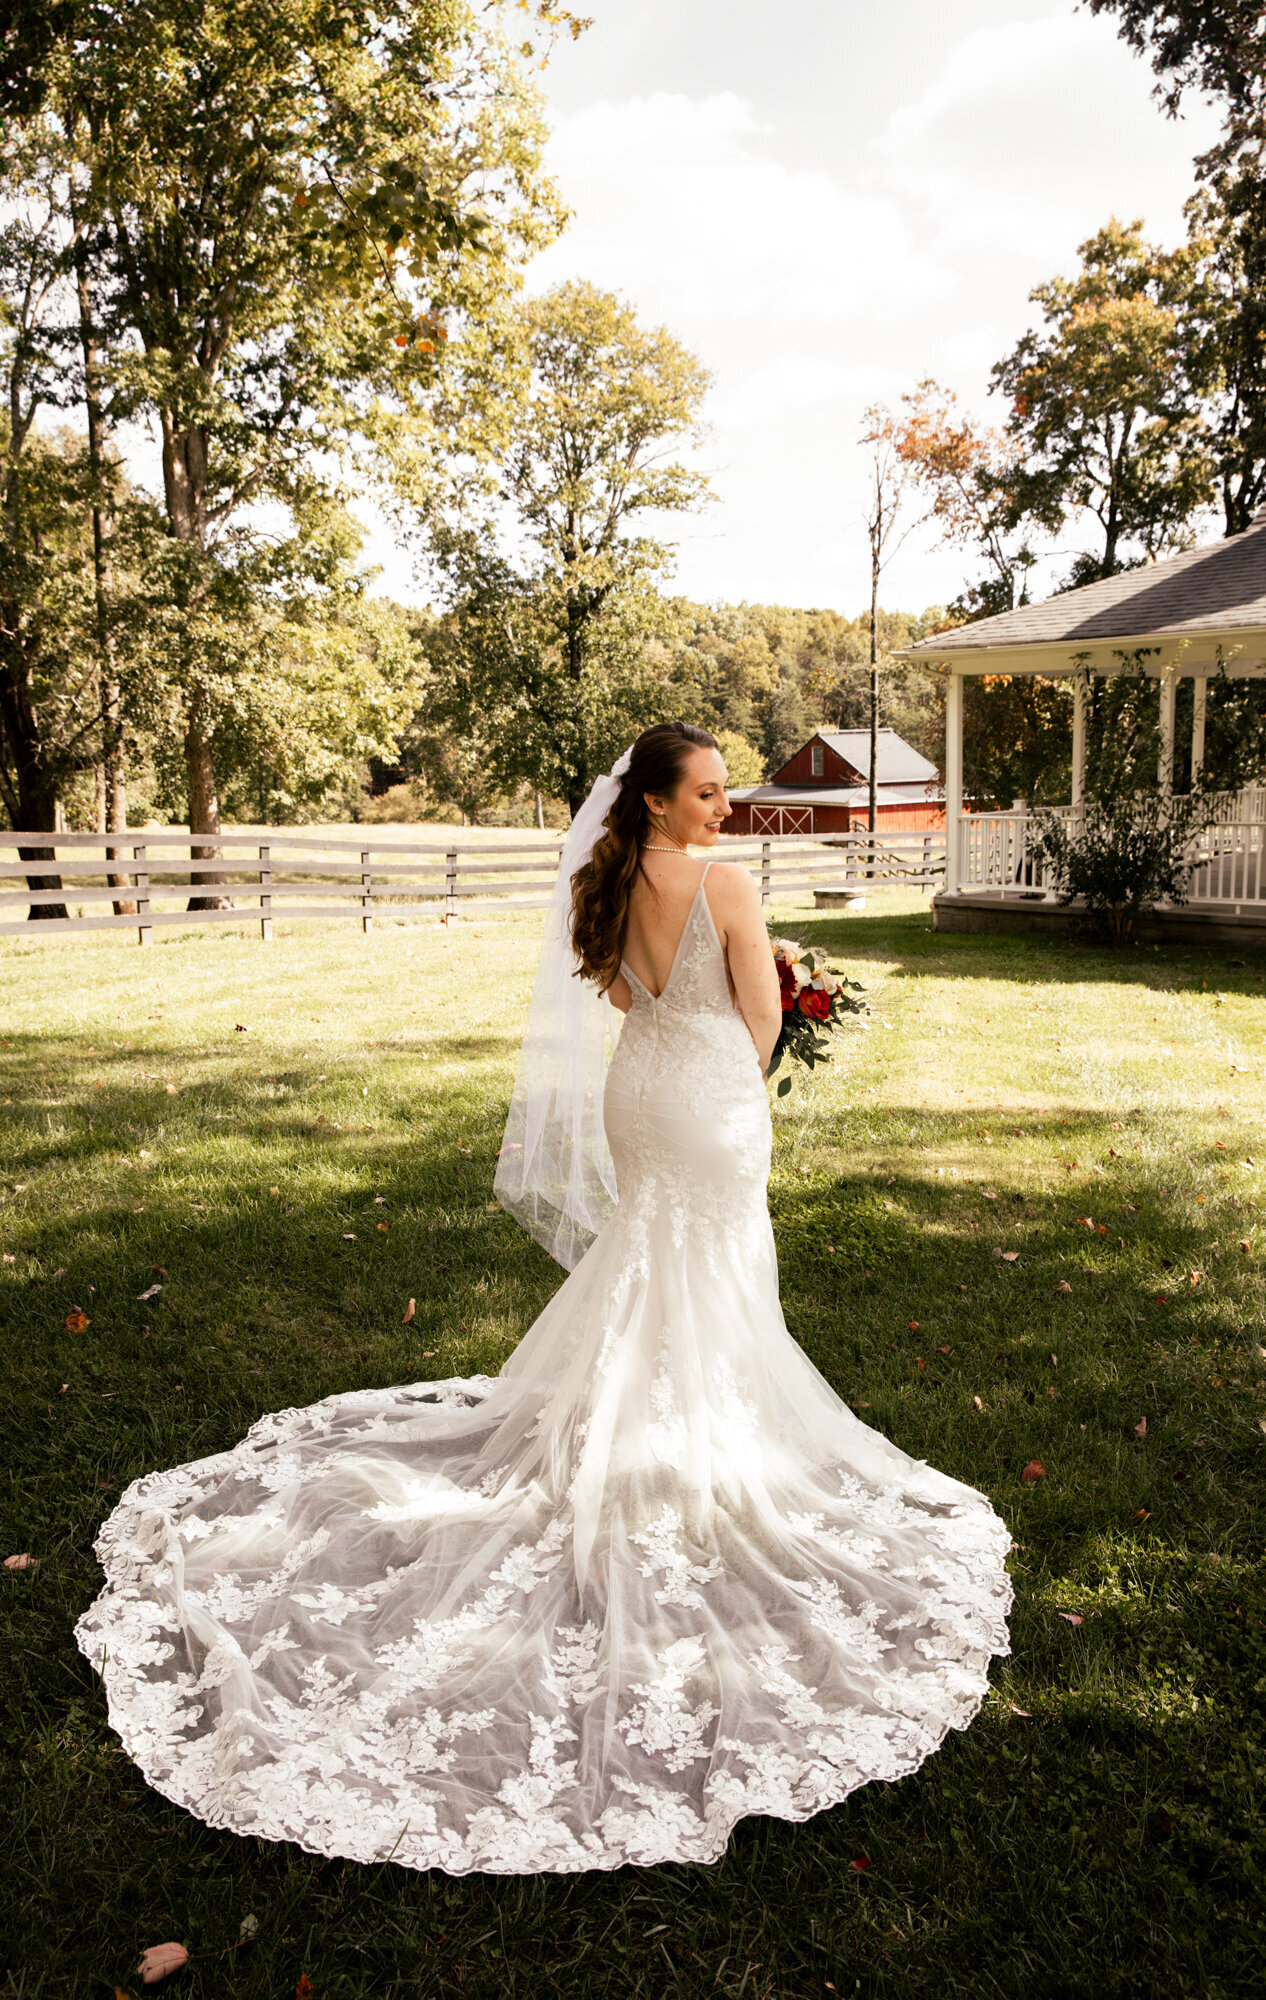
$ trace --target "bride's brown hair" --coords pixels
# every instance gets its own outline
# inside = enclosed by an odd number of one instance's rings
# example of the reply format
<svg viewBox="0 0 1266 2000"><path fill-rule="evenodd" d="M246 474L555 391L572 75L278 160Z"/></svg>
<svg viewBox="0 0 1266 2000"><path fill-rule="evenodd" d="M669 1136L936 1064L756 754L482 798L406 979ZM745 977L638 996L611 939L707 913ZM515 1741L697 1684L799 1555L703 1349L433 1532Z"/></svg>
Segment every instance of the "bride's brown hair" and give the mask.
<svg viewBox="0 0 1266 2000"><path fill-rule="evenodd" d="M632 747L629 765L590 857L573 877L572 938L580 963L579 976L592 980L605 992L619 971L632 883L641 866L641 847L650 829L644 793L671 795L680 783L689 754L696 748L717 749L716 739L706 730L683 722L665 722L645 730Z"/></svg>

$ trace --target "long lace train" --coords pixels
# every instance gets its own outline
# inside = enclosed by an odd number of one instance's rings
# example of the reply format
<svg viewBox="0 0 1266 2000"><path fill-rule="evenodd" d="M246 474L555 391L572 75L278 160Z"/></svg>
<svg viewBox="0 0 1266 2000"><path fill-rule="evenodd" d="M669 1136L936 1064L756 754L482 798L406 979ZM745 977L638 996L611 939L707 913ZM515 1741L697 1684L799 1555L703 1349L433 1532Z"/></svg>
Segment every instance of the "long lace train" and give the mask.
<svg viewBox="0 0 1266 2000"><path fill-rule="evenodd" d="M765 1087L746 1029L732 1004L702 882L667 989L657 1000L638 984L607 1081L605 1116L621 1194L617 1211L498 1376L357 1392L263 1418L231 1452L137 1480L100 1532L106 1587L76 1628L79 1646L103 1674L112 1724L151 1784L207 1822L333 1855L460 1872L566 1871L719 1857L738 1818L755 1812L802 1820L874 1778L898 1779L974 1717L987 1688L989 1658L1008 1652L1008 1531L981 1493L909 1457L850 1412L786 1332L765 1197L771 1131Z"/></svg>

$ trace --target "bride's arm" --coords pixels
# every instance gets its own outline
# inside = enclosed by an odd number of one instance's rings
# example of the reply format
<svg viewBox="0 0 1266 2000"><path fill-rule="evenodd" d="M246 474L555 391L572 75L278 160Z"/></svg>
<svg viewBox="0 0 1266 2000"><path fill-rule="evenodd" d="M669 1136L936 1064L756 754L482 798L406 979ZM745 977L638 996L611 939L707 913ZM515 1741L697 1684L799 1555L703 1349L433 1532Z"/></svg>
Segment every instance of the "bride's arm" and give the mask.
<svg viewBox="0 0 1266 2000"><path fill-rule="evenodd" d="M747 870L736 863L723 863L709 871L706 892L712 905L714 883L716 891L714 913L741 1012L756 1048L763 1072L767 1070L782 1023L781 993L757 885Z"/></svg>

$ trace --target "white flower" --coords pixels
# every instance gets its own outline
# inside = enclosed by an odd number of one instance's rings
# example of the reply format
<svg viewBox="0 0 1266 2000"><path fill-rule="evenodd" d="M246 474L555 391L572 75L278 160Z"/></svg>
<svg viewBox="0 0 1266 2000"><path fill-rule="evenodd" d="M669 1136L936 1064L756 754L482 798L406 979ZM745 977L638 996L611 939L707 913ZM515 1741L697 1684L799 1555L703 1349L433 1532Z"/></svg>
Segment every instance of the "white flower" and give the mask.
<svg viewBox="0 0 1266 2000"><path fill-rule="evenodd" d="M811 982L812 976L810 969L802 962L798 962L792 967L796 988L799 989Z"/></svg>

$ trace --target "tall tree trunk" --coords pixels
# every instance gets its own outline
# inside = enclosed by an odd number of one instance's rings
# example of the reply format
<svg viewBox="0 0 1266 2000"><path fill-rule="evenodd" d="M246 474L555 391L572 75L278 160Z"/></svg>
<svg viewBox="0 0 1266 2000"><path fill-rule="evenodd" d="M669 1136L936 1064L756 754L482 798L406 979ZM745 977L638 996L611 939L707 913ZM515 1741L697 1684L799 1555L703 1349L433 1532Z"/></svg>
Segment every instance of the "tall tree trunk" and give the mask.
<svg viewBox="0 0 1266 2000"><path fill-rule="evenodd" d="M58 825L57 784L44 762L37 718L27 695L25 661L16 666L0 663L0 726L7 742L12 768L12 788L15 793L17 831L54 833ZM63 891L63 881L58 873L43 871L26 875L27 888L34 892ZM32 921L67 917L69 913L63 902L31 903L27 917ZM22 862L56 862L53 847L25 845L17 849Z"/></svg>
<svg viewBox="0 0 1266 2000"><path fill-rule="evenodd" d="M211 735L202 698L196 694L189 710L184 745L187 777L190 832L198 834L220 834L221 827ZM190 887L203 889L226 884L224 868L201 868L191 865ZM231 898L200 893L191 896L186 907L189 911L231 908ZM217 844L196 844L191 849L191 862L222 862L222 850Z"/></svg>
<svg viewBox="0 0 1266 2000"><path fill-rule="evenodd" d="M206 542L207 455L205 430L194 422L178 427L171 409L161 410L163 476L168 519L174 539L203 548ZM213 726L203 689L196 682L188 698L184 744L188 798L189 828L192 835L219 836L221 827L213 742ZM191 868L191 888L210 889L226 884L223 867ZM232 908L231 897L203 893L191 895L188 910ZM223 851L213 838L191 848L192 862L222 862Z"/></svg>
<svg viewBox="0 0 1266 2000"><path fill-rule="evenodd" d="M101 717L103 759L101 769L104 815L100 831L121 833L127 831L127 802L121 696L116 667L114 636L110 628L109 605L113 589L113 571L109 545L115 524L106 506L105 422L101 397L102 374L88 264L88 245L82 233L74 245L80 337L84 363L87 439L95 494L92 509L96 622L100 669ZM116 915L136 915L135 901L116 898L112 906ZM126 890L131 887L128 874L108 872L109 887ZM106 849L106 863L122 858L112 846Z"/></svg>
<svg viewBox="0 0 1266 2000"><path fill-rule="evenodd" d="M876 552L872 551L870 630L870 706L869 723L870 739L868 789L868 805L870 856L867 873L874 873L874 844L877 833L877 743L879 726L880 694L877 632L878 596L880 568Z"/></svg>

